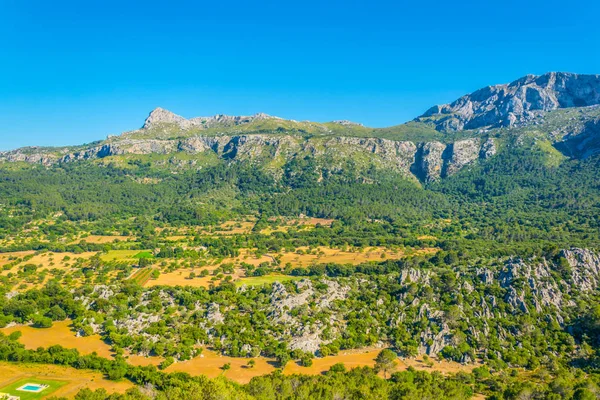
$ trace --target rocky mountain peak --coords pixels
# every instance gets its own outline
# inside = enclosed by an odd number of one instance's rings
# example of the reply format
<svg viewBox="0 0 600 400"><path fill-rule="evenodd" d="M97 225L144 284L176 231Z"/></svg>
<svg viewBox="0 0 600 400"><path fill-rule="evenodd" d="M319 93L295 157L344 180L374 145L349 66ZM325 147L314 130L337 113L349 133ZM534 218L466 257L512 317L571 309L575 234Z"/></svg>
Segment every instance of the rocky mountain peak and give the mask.
<svg viewBox="0 0 600 400"><path fill-rule="evenodd" d="M163 108L158 107L151 111L149 115L146 119L143 126L144 129L148 129L152 127L162 123L169 124L177 124L181 126L185 126L188 121L183 117Z"/></svg>
<svg viewBox="0 0 600 400"><path fill-rule="evenodd" d="M520 126L533 122L545 112L560 108L583 107L600 104L600 75L588 75L559 72L552 72L542 75L527 75L511 83L485 87L462 97L452 103L434 106L415 120L433 124L438 131L456 131L474 129Z"/></svg>
<svg viewBox="0 0 600 400"><path fill-rule="evenodd" d="M185 130L193 128L200 129L205 129L219 125L226 126L238 125L248 123L255 121L270 119L281 119L264 113L259 113L249 116L231 116L220 114L208 117L195 117L188 119L160 107L156 107L146 119L142 129L149 129L164 124L173 124L178 125L181 129Z"/></svg>

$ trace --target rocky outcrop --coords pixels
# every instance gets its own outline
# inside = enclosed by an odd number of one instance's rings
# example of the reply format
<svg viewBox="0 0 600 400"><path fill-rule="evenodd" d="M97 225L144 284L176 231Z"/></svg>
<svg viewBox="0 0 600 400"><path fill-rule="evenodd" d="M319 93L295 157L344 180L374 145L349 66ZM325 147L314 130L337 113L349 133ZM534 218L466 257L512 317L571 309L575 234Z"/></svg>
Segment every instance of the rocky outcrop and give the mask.
<svg viewBox="0 0 600 400"><path fill-rule="evenodd" d="M495 155L497 151L497 148L495 142L492 138L488 138L483 144L481 147L480 153L479 154L479 158L483 159L487 159Z"/></svg>
<svg viewBox="0 0 600 400"><path fill-rule="evenodd" d="M446 147L445 145L439 142L424 143L420 148L415 165L413 169L416 173L423 181L428 182L435 181L441 177L445 161L443 159L444 154Z"/></svg>
<svg viewBox="0 0 600 400"><path fill-rule="evenodd" d="M193 123L185 118L162 108L158 107L151 112L144 122L143 129L149 129L161 124L174 124L178 126L183 129L188 129L192 127Z"/></svg>
<svg viewBox="0 0 600 400"><path fill-rule="evenodd" d="M364 127L364 125L363 124L347 120L333 120L332 123L344 126L353 126Z"/></svg>
<svg viewBox="0 0 600 400"><path fill-rule="evenodd" d="M569 250L563 250L561 254L568 262L572 270L572 275L575 286L581 290L588 291L595 289L599 286L600 272L600 256L596 253L588 249L573 248Z"/></svg>
<svg viewBox="0 0 600 400"><path fill-rule="evenodd" d="M196 129L205 129L217 126L232 126L250 123L254 121L269 119L280 119L263 113L258 113L251 116L229 116L221 114L209 117L196 117L188 119L159 107L152 111L146 119L142 129L150 130L154 128L164 127L166 125L173 125L183 130Z"/></svg>
<svg viewBox="0 0 600 400"><path fill-rule="evenodd" d="M4 152L0 152L0 160L3 160L7 162L24 162L34 164L41 164L47 166L49 166L59 161L60 158L44 149L35 147L30 147Z"/></svg>
<svg viewBox="0 0 600 400"><path fill-rule="evenodd" d="M494 140L490 138L480 145L480 138L471 138L460 140L450 144L443 144L440 142L430 142L421 144L415 156L415 162L411 169L415 175L425 182L432 182L445 177L450 176L456 173L466 166L479 159L483 160L493 156L496 152L496 146Z"/></svg>
<svg viewBox="0 0 600 400"><path fill-rule="evenodd" d="M60 162L68 162L77 161L128 154L165 154L177 151L177 142L168 140L137 139L139 140L124 140L105 144L101 146L94 147L84 150L67 154L60 158Z"/></svg>
<svg viewBox="0 0 600 400"><path fill-rule="evenodd" d="M596 118L595 119L587 121L579 128L568 131L563 137L561 141L555 144L556 148L569 157L579 159L586 159L600 153L600 119Z"/></svg>
<svg viewBox="0 0 600 400"><path fill-rule="evenodd" d="M480 146L479 140L475 138L457 141L452 144L450 152L451 154L446 167L445 174L446 176L454 174L467 165L478 159L483 149Z"/></svg>
<svg viewBox="0 0 600 400"><path fill-rule="evenodd" d="M600 75L581 75L569 73L553 72L539 76L528 75L511 83L485 87L477 91L462 97L450 104L434 106L416 120L433 124L438 131L455 131L485 128L512 127L528 124L536 121L543 112L554 110L559 108L582 107L600 104Z"/></svg>

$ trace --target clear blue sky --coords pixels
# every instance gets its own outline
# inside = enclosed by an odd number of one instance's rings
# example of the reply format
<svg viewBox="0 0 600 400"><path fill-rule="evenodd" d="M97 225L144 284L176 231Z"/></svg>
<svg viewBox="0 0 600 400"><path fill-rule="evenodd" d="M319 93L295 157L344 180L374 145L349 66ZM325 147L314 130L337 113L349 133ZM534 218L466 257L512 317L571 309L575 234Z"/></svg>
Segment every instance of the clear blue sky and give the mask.
<svg viewBox="0 0 600 400"><path fill-rule="evenodd" d="M351 1L312 0L296 1L112 1L56 1L0 0L0 150L27 145L53 145L80 144L139 127L150 110L159 105L187 117L202 115L267 113L291 119L324 121L347 118L373 126L391 126L413 118L434 104L443 103L486 85L511 81L525 74L558 70L585 73L600 73L600 32L597 21L600 7L595 1L413 1Z"/></svg>

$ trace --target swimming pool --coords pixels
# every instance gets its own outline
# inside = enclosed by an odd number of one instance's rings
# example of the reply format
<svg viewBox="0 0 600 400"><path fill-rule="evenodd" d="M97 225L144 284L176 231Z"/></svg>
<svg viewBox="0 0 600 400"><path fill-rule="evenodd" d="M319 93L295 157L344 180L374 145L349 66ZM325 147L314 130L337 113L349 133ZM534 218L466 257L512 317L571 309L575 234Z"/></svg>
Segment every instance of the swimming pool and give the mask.
<svg viewBox="0 0 600 400"><path fill-rule="evenodd" d="M47 386L47 385L31 383L28 383L16 389L19 391L33 392L36 393L43 391Z"/></svg>

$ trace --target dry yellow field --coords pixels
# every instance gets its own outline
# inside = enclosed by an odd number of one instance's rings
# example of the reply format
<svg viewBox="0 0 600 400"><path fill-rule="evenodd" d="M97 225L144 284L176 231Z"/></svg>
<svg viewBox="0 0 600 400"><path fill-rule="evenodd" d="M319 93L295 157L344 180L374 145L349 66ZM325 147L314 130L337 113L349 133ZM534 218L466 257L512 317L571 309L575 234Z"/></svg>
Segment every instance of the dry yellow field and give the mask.
<svg viewBox="0 0 600 400"><path fill-rule="evenodd" d="M370 247L366 248L361 251L357 250L343 251L343 250L326 247L321 247L311 250L306 247L300 247L294 252L287 252L281 253L281 258L280 265L285 266L287 262L295 266L307 266L312 264L329 263L352 264L358 264L370 261L382 261L388 259L398 259L403 257L407 254L400 250L392 250L381 247ZM223 259L223 263L237 263L244 262L255 266L265 262L272 262L280 254L274 253L266 254L258 259L250 250L242 250L239 257ZM437 252L438 249L431 248L417 250L410 252L413 254L428 254Z"/></svg>
<svg viewBox="0 0 600 400"><path fill-rule="evenodd" d="M112 353L109 345L102 341L99 335L95 335L84 337L77 337L75 333L70 326L72 321L67 320L55 322L51 328L36 328L29 326L16 326L0 329L1 332L7 335L18 330L23 334L19 339L20 343L24 344L27 349L35 349L39 347L47 348L53 345L60 345L66 348L74 348L84 355L96 352L99 356L107 358L112 358Z"/></svg>
<svg viewBox="0 0 600 400"><path fill-rule="evenodd" d="M167 368L167 372L185 372L191 375L204 375L211 377L222 375L239 383L248 383L253 377L268 374L276 369L276 364L274 360L261 357L254 358L256 364L252 369L247 366L249 358L240 358L223 356L215 352L205 349L201 356L187 361L176 363ZM375 358L381 349L369 349L367 350L355 350L343 352L335 356L330 356L322 358L314 358L312 367L304 367L295 362L289 362L282 372L287 375L300 374L318 375L329 370L334 364L341 363L349 369L366 366L371 367L375 365ZM420 357L415 359L398 359L397 371L407 370L410 366L420 370L435 371L445 374L462 372L469 372L478 365L463 365L455 362L441 361L434 361L433 366L429 368ZM229 363L231 368L225 372L221 369L223 365Z"/></svg>
<svg viewBox="0 0 600 400"><path fill-rule="evenodd" d="M52 278L51 273L46 276L39 274L42 272L56 270L66 272L70 272L74 271L73 266L78 258L88 259L95 255L95 252L74 253L69 252L59 253L46 252L34 255L29 259L25 260L7 270L1 270L0 275L6 275L17 272L19 268L25 265L32 264L36 266L37 270L25 280L18 282L20 291L29 289L42 287L46 282ZM9 263L10 255L22 254L19 256L35 254L32 252L20 252L18 253L7 253L3 254L5 262L0 261L0 265L5 265ZM70 259L65 260L65 256Z"/></svg>
<svg viewBox="0 0 600 400"><path fill-rule="evenodd" d="M219 228L211 231L207 230L202 230L201 233L204 234L229 235L240 234L247 234L251 232L255 224L255 221L227 221L219 226Z"/></svg>
<svg viewBox="0 0 600 400"><path fill-rule="evenodd" d="M35 251L31 250L33 251L24 251L16 252L4 253L0 253L0 267L1 267L11 262L15 259L21 258L35 253Z"/></svg>
<svg viewBox="0 0 600 400"><path fill-rule="evenodd" d="M101 388L105 389L110 393L123 393L130 388L134 386L130 381L125 380L117 382L104 379L103 374L98 372L80 370L73 368L55 365L12 363L0 362L0 388L24 378L30 378L45 379L69 382L50 395L60 397L65 397L70 399L74 398L78 391L86 387L95 390Z"/></svg>
<svg viewBox="0 0 600 400"><path fill-rule="evenodd" d="M40 254L35 255L26 261L21 262L19 265L29 264L33 264L39 267L38 271L54 269L69 269L69 266L74 263L75 260L79 258L88 259L95 255L95 252L71 253L70 252L58 253L45 252ZM0 266L2 262L1 260L7 260L3 263L9 263L8 259L12 256L21 257L34 254L34 251L26 252L4 253L0 256ZM66 261L65 262L64 257L68 257L71 259ZM9 272L5 271L3 272L7 273Z"/></svg>
<svg viewBox="0 0 600 400"><path fill-rule="evenodd" d="M184 235L175 235L171 236L167 236L165 239L168 241L172 241L175 242L183 240L188 238L188 236Z"/></svg>
<svg viewBox="0 0 600 400"><path fill-rule="evenodd" d="M208 287L213 283L217 285L220 281L212 281L213 275L209 275L204 277L196 277L192 279L188 279L191 271L193 270L189 269L179 269L172 272L161 273L157 279L149 279L144 286L148 287L159 286L175 286ZM234 280L240 278L242 272L238 269L232 274L230 274ZM202 268L210 271L214 270L217 266L210 266ZM195 272L197 275L200 269L196 269Z"/></svg>
<svg viewBox="0 0 600 400"><path fill-rule="evenodd" d="M302 229L312 228L318 225L326 226L330 226L334 221L333 219L317 218L310 218L286 219L273 217L268 220L273 221L280 221L281 225L276 228L266 228L261 230L261 233L267 235L271 234L275 232L287 232L290 228L295 227Z"/></svg>
<svg viewBox="0 0 600 400"><path fill-rule="evenodd" d="M375 261L383 261L389 259L398 259L403 257L407 254L400 250L392 250L380 247L372 247L366 248L361 251L356 250L352 251L345 251L324 247L320 247L307 254L299 254L295 252L284 253L281 259L281 264L291 263L293 267L300 266L307 266L313 264L332 263L357 265L364 262ZM415 250L413 254L426 254L435 253L438 249L430 248ZM297 250L307 252L309 248L300 248Z"/></svg>
<svg viewBox="0 0 600 400"><path fill-rule="evenodd" d="M437 237L429 235L423 235L416 238L419 240L437 240Z"/></svg>
<svg viewBox="0 0 600 400"><path fill-rule="evenodd" d="M228 378L240 383L248 383L253 377L268 374L275 369L273 361L260 357L255 359L256 365L252 368L246 367L250 358L240 358L223 356L212 351L204 349L202 355L191 360L175 363L166 369L167 372L186 372L192 375L205 375L212 378L223 374ZM231 364L231 369L225 372L220 368L227 363Z"/></svg>

